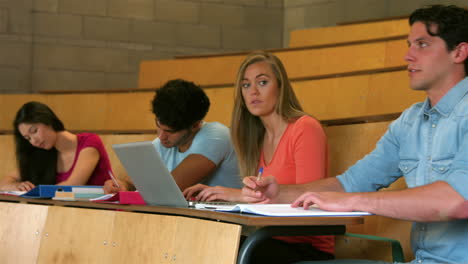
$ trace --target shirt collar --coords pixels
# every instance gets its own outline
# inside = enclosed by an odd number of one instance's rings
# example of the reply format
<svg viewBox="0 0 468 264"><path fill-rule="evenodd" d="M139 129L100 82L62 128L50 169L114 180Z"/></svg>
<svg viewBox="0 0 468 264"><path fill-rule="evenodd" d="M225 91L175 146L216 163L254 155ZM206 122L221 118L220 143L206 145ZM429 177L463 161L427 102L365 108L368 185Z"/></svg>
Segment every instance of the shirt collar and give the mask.
<svg viewBox="0 0 468 264"><path fill-rule="evenodd" d="M452 112L455 107L462 99L468 92L468 77L466 77L458 83L447 92L439 101L435 106L431 108L429 98L426 98L423 105L423 109L422 114L428 115L432 112L436 111L444 116L448 116Z"/></svg>

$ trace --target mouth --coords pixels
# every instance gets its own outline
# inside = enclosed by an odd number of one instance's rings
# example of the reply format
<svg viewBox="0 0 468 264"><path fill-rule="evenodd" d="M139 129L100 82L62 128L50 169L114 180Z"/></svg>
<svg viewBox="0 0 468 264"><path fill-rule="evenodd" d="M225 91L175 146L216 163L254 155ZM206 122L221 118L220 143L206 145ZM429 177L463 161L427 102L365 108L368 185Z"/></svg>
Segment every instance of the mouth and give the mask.
<svg viewBox="0 0 468 264"><path fill-rule="evenodd" d="M263 102L257 99L254 100L253 100L249 103L252 105L257 105Z"/></svg>
<svg viewBox="0 0 468 264"><path fill-rule="evenodd" d="M422 70L415 68L411 67L407 67L409 68L407 69L409 73L412 73L419 72Z"/></svg>

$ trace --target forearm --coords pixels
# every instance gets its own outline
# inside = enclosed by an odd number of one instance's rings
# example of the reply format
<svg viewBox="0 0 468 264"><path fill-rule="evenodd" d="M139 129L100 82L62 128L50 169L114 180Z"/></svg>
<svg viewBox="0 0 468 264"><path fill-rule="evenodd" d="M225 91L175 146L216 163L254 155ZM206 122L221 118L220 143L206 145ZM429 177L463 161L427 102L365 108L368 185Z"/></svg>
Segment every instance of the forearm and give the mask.
<svg viewBox="0 0 468 264"><path fill-rule="evenodd" d="M328 178L304 184L296 185L280 185L279 203L292 203L296 199L302 194L306 192L343 192L345 191L343 187L336 177Z"/></svg>
<svg viewBox="0 0 468 264"><path fill-rule="evenodd" d="M459 209L465 202L464 198L460 195L449 185L445 182L440 181L428 185L399 191L386 191L367 193L357 193L348 199L351 208L356 211L366 211L377 215L406 220L423 222L438 221L444 221L455 218L459 218L464 214L460 214Z"/></svg>
<svg viewBox="0 0 468 264"><path fill-rule="evenodd" d="M12 175L7 175L0 179L0 191L13 191L17 190L17 185L20 181L20 180Z"/></svg>

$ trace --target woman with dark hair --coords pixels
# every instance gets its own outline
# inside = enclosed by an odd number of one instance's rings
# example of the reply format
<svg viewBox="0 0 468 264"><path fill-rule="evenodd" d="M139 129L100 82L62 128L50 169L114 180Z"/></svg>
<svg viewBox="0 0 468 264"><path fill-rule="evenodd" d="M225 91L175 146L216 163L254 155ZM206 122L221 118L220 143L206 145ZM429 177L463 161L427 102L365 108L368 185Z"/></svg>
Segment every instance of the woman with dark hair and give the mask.
<svg viewBox="0 0 468 264"><path fill-rule="evenodd" d="M14 134L18 171L4 177L0 181L0 190L12 190L27 191L39 184L80 185L103 185L106 180L110 178L111 166L107 153L101 140L98 135L90 133L73 134L65 130L64 125L47 105L37 102L28 102L19 109L14 120Z"/></svg>

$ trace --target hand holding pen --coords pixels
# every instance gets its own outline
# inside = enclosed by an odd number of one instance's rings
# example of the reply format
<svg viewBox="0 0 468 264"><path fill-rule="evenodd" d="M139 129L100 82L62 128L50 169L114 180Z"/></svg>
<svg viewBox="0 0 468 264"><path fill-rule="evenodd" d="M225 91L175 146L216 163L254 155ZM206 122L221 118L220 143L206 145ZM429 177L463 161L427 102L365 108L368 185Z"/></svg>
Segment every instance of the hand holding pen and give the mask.
<svg viewBox="0 0 468 264"><path fill-rule="evenodd" d="M111 171L109 169L108 173L115 186L120 189L120 186L117 180Z"/></svg>
<svg viewBox="0 0 468 264"><path fill-rule="evenodd" d="M264 171L261 168L257 176L248 176L243 179L244 186L242 190L243 199L249 203L279 203L278 199L279 197L279 185L276 180L275 176L268 176L264 177L263 175Z"/></svg>
<svg viewBox="0 0 468 264"><path fill-rule="evenodd" d="M120 185L119 185L118 181L110 170L108 172L109 177L110 175L110 180L108 180L105 182L103 187L104 191L106 194L111 193L116 193L120 191L121 191Z"/></svg>
<svg viewBox="0 0 468 264"><path fill-rule="evenodd" d="M256 181L257 179L257 181L261 180L261 179L263 172L263 167L260 167L257 177Z"/></svg>

